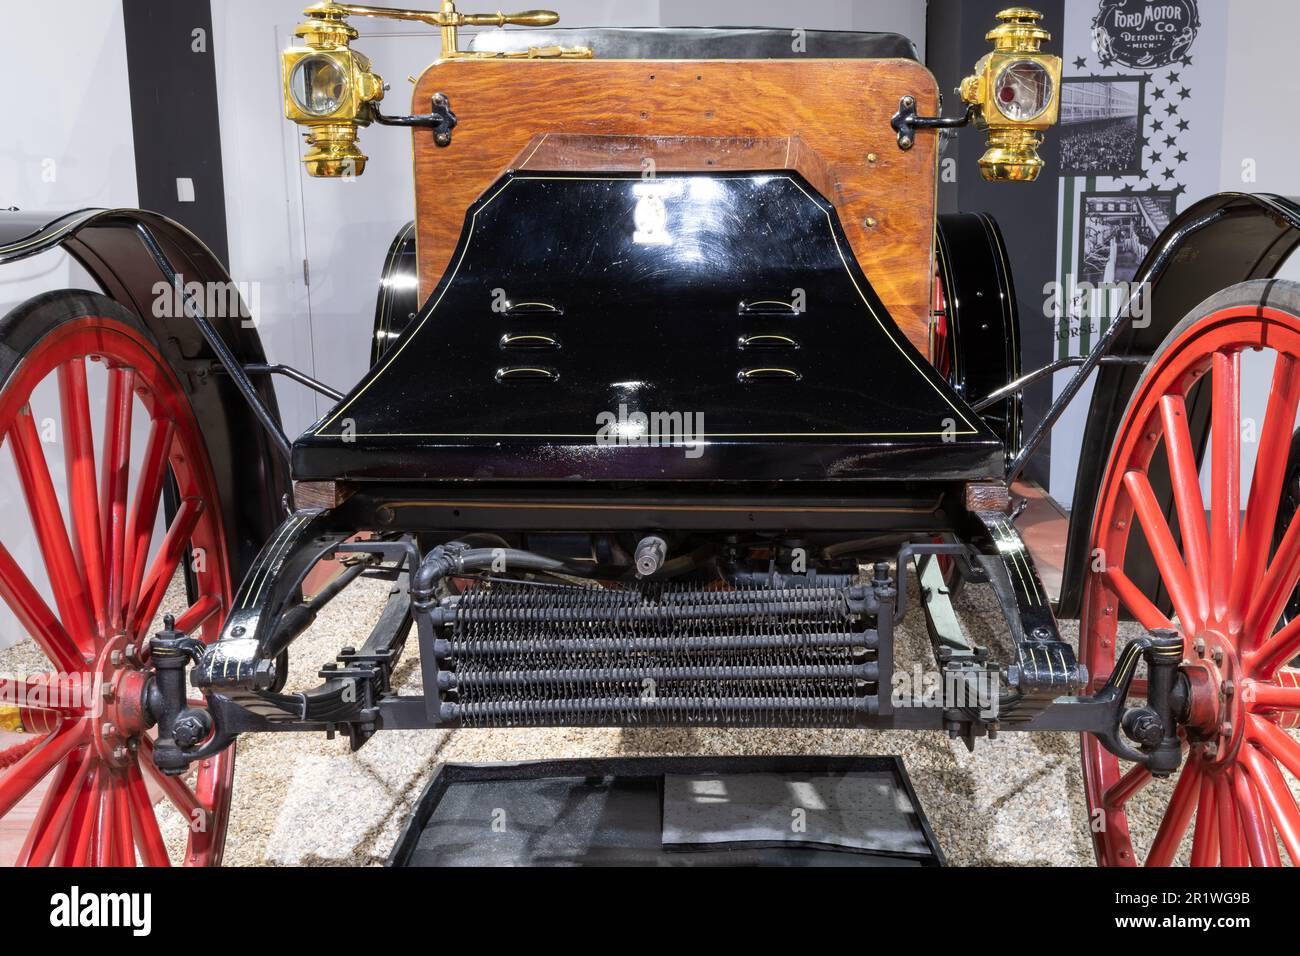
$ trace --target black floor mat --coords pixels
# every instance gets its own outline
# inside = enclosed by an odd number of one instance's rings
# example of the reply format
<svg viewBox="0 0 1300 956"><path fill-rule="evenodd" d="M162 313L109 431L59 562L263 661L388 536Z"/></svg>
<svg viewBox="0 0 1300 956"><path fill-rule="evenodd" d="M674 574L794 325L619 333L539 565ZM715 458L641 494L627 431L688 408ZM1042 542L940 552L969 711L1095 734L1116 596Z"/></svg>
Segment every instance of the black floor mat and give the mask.
<svg viewBox="0 0 1300 956"><path fill-rule="evenodd" d="M898 757L682 758L619 758L482 765L451 763L440 768L428 785L389 858L389 866L707 866L730 865L805 866L942 866L943 858Z"/></svg>

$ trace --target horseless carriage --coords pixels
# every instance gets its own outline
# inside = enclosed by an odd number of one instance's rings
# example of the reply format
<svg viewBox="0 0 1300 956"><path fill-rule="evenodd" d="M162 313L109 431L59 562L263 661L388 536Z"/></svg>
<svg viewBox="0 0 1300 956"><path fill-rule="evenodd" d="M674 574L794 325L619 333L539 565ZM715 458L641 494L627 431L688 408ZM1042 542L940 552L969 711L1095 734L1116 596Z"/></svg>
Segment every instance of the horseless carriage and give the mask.
<svg viewBox="0 0 1300 956"><path fill-rule="evenodd" d="M312 176L362 175L359 129L377 123L411 128L417 213L389 253L376 311L371 370L345 395L268 359L237 308L210 314L187 284L230 282L215 257L183 227L152 213L123 209L0 216L0 261L62 246L102 288L39 295L0 321L0 434L12 455L45 568L24 567L0 545L0 595L48 660L48 670L5 681L0 717L19 742L0 752L0 817L43 785L19 859L26 863L169 863L145 780L194 820L183 862L220 862L239 734L295 730L345 734L354 749L384 729L554 726L834 726L945 731L968 742L1000 732L1079 731L1098 861L1137 864L1125 805L1154 777L1178 776L1145 862L1172 863L1190 827L1191 862L1262 865L1300 858L1300 815L1285 774L1300 777L1300 682L1287 664L1300 651L1293 434L1300 395L1300 288L1270 278L1300 240L1300 206L1279 197L1223 193L1191 205L1157 240L1137 276L1146 310L1123 306L1033 433L1022 436L1021 390L1063 364L1021 374L1016 300L1000 232L988 214L934 215L939 130L972 123L988 131L983 176L1013 182L1038 176L1037 143L1056 118L1061 67L1033 10L1007 9L989 35L994 47L959 89L966 113L943 118L935 80L897 35L816 33L800 55L782 30L558 30L483 32L461 50L460 25L553 25L555 15L405 11L324 2L311 7L282 63L286 116L305 128ZM1085 380L1095 374L1061 595L1053 606L1017 529L1011 484ZM352 44L352 16L398 17L441 27L444 54L416 80L410 116L381 112L385 86ZM291 645L325 605L364 575L392 585L378 622L303 691L284 688ZM943 694L933 707L893 695L895 628L906 612L909 575L916 574ZM1008 653L995 655L953 627L948 593L960 583L993 589L1006 624ZM1276 359L1252 477L1241 471L1241 356L1262 349ZM291 443L282 432L270 375L284 374L333 398L335 407ZM38 416L57 413L67 478L59 492L38 434ZM404 651L418 653L422 694L397 693L390 678ZM103 429L92 426L87 362L99 362L107 385ZM161 319L153 307L159 281L183 303L182 317ZM1080 617L1078 646L1059 635L1057 617ZM166 597L182 573L185 601ZM129 441L144 416L143 451Z"/></svg>

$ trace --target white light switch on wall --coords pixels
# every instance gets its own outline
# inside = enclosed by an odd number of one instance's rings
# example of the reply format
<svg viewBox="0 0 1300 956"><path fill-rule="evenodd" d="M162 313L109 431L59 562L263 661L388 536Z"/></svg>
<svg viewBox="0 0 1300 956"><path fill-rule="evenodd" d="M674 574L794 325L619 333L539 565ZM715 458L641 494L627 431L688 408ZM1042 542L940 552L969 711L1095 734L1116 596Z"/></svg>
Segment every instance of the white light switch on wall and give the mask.
<svg viewBox="0 0 1300 956"><path fill-rule="evenodd" d="M177 197L178 202L195 202L195 193L193 179L186 177L176 179Z"/></svg>

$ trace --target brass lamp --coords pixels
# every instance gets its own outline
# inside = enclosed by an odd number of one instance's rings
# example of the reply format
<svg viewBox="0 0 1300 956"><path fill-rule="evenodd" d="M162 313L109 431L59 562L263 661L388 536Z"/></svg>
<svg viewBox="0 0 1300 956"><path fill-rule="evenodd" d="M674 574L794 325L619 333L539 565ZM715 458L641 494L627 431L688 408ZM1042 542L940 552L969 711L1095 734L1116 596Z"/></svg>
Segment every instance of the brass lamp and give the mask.
<svg viewBox="0 0 1300 956"><path fill-rule="evenodd" d="M366 16L420 22L440 28L443 59L538 58L590 58L593 52L588 48L541 47L514 54L461 51L456 30L462 26L547 26L558 22L558 15L552 11L532 10L519 13L465 14L456 10L453 0L444 0L437 11L398 9L321 0L303 11L307 19L294 30L306 45L291 47L281 54L283 95L286 118L304 127L309 148L304 160L309 175L316 177L338 177L362 174L367 158L357 146L357 129L376 120L397 125L413 125L420 117L383 117L374 104L383 99L385 87L381 77L372 72L369 58L349 46L359 33L347 23L348 16Z"/></svg>
<svg viewBox="0 0 1300 956"><path fill-rule="evenodd" d="M1042 52L1042 44L1052 36L1038 24L1043 14L1029 8L1015 7L1002 10L996 17L1001 22L985 36L994 43L994 50L976 63L974 74L963 79L959 90L963 101L977 108L976 123L987 130L987 149L978 162L983 176L988 181L1034 181L1044 165L1038 151L1042 131L1058 122L1062 63L1060 57Z"/></svg>

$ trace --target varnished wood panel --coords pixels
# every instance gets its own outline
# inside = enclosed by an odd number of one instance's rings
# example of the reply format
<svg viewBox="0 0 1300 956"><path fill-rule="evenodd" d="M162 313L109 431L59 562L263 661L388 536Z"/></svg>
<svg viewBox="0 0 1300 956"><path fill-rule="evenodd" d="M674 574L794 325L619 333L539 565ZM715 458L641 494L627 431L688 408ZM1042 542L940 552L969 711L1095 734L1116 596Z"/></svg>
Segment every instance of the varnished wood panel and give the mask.
<svg viewBox="0 0 1300 956"><path fill-rule="evenodd" d="M906 60L595 61L443 61L430 66L417 81L412 112L427 112L432 94L444 92L459 120L450 148L437 148L429 131L417 130L414 134L417 240L422 294L426 296L445 270L460 234L465 210L515 159L536 135L561 133L661 137L795 137L825 165L830 193L854 252L878 294L908 338L925 353L930 303L937 144L935 134L920 134L912 151L900 151L889 123L903 94L916 95L921 114L938 111L935 79L921 64Z"/></svg>
<svg viewBox="0 0 1300 956"><path fill-rule="evenodd" d="M655 173L693 171L791 170L798 173L822 195L833 195L834 184L826 164L797 136L776 137L630 136L549 133L534 136L509 164L512 169L522 172L645 172L647 159L652 161Z"/></svg>

